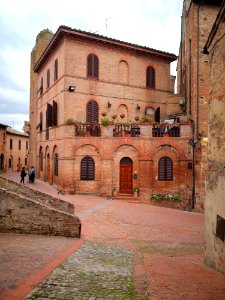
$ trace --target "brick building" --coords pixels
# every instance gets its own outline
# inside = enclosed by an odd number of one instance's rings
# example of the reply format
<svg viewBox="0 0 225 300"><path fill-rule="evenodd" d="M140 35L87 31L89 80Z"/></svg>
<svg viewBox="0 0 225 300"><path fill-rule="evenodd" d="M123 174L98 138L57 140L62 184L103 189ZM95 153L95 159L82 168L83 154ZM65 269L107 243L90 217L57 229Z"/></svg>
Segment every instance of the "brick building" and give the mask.
<svg viewBox="0 0 225 300"><path fill-rule="evenodd" d="M170 63L178 58L173 54L116 40L63 26L61 26L53 36L49 30L44 30L38 35L35 46L31 55L31 87L30 110L31 137L30 142L30 163L35 165L40 178L54 184L67 193L94 193L100 195L111 195L114 188L121 195L133 195L134 189L138 187L140 193L139 197L144 201L148 201L152 192L178 193L183 196L184 201L189 201L188 189L192 186L191 178L192 149L191 145L192 133L192 128L183 111L183 98L174 94L174 83L175 77L170 75Z"/></svg>
<svg viewBox="0 0 225 300"><path fill-rule="evenodd" d="M209 56L210 76L209 110L208 153L207 178L206 189L205 226L205 235L206 243L205 260L206 264L217 269L225 274L225 198L224 194L225 188L225 130L224 132L225 124L225 1L223 1L220 10L209 35L204 48L204 53Z"/></svg>
<svg viewBox="0 0 225 300"><path fill-rule="evenodd" d="M208 62L208 56L203 53L203 49L219 10L222 0L185 0L183 3L183 7L181 27L181 38L178 63L177 68L177 83L178 93L184 96L185 100L184 111L192 119L193 129L193 137L192 142L193 152L193 159L192 180L193 184L192 189L192 206L200 207L204 208L205 192L205 186L206 174L205 170L207 161L207 151L202 142L203 138L208 135L209 82L209 78L210 70Z"/></svg>
<svg viewBox="0 0 225 300"><path fill-rule="evenodd" d="M20 171L23 166L28 168L29 144L29 137L27 133L23 133L16 130L4 124L0 124L0 172Z"/></svg>

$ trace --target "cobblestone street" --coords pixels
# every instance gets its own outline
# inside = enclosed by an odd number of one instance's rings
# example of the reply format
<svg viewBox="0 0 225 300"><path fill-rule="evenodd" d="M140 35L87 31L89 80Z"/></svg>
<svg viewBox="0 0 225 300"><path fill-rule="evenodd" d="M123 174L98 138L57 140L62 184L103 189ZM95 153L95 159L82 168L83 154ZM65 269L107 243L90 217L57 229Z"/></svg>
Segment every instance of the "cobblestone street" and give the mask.
<svg viewBox="0 0 225 300"><path fill-rule="evenodd" d="M79 299L99 300L110 299L144 299L157 300L161 299L208 300L225 300L225 276L205 266L203 262L204 242L204 215L148 205L131 203L125 201L109 200L93 196L71 195L57 195L57 190L38 179L34 185L26 185L74 204L76 213L82 221L82 240L50 236L35 236L1 233L0 260L0 300L37 299L41 300L54 299ZM6 176L14 180L18 180L18 174L10 173Z"/></svg>

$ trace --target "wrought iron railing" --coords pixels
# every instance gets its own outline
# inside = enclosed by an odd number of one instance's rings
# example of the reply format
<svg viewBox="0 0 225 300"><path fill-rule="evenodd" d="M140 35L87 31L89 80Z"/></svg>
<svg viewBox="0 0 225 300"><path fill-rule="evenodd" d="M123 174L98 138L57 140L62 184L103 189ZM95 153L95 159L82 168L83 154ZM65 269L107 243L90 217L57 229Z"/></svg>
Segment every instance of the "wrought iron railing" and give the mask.
<svg viewBox="0 0 225 300"><path fill-rule="evenodd" d="M116 137L140 137L140 126L137 124L128 125L126 124L118 124L117 126L116 124L113 130L113 136Z"/></svg>
<svg viewBox="0 0 225 300"><path fill-rule="evenodd" d="M75 136L78 137L92 136L93 137L100 137L101 135L101 128L99 124L75 124Z"/></svg>
<svg viewBox="0 0 225 300"><path fill-rule="evenodd" d="M162 137L166 136L173 137L180 137L180 125L178 124L170 124L172 125L164 124L156 124L158 125L153 125L152 130L152 137Z"/></svg>

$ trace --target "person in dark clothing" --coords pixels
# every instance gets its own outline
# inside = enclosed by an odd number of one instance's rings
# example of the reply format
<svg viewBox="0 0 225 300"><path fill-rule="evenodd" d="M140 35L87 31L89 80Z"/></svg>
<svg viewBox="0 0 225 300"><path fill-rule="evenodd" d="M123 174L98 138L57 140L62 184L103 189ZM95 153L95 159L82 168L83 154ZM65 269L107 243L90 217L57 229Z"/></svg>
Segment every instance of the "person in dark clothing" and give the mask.
<svg viewBox="0 0 225 300"><path fill-rule="evenodd" d="M32 166L29 172L29 181L30 183L34 183L35 177L35 168Z"/></svg>
<svg viewBox="0 0 225 300"><path fill-rule="evenodd" d="M20 178L21 176L20 184L23 183L24 185L24 179L26 175L25 168L24 166L21 171Z"/></svg>

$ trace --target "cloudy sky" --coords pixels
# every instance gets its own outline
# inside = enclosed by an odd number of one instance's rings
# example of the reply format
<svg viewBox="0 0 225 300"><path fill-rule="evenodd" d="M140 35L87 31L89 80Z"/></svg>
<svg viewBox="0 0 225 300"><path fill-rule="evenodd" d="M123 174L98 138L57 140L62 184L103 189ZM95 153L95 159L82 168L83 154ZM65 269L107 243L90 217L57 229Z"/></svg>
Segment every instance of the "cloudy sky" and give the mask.
<svg viewBox="0 0 225 300"><path fill-rule="evenodd" d="M55 32L60 25L65 25L74 28L92 32L125 41L173 53L178 55L180 36L180 19L183 0L80 0L66 0L62 1L52 0L0 0L0 122L13 127L18 130L22 130L24 120L29 120L29 81L30 55L31 51L34 46L37 34L42 30L47 28ZM173 63L171 73L176 76L176 63Z"/></svg>

